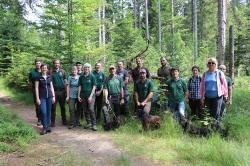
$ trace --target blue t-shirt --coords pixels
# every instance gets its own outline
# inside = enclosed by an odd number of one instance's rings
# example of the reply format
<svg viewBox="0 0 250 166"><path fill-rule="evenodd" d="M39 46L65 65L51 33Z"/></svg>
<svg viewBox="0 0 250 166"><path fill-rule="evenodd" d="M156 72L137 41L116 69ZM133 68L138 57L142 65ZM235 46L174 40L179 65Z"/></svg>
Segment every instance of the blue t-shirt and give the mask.
<svg viewBox="0 0 250 166"><path fill-rule="evenodd" d="M129 77L128 72L127 70L123 69L122 70L118 69L117 68L116 73L124 82L125 80L126 79L124 78ZM128 88L127 84L124 84L124 88L123 86L124 91L127 91L128 89Z"/></svg>
<svg viewBox="0 0 250 166"><path fill-rule="evenodd" d="M217 74L216 73L218 72L208 72L206 73L205 82L205 96L209 98L214 98L218 97L218 92L217 81L216 76L217 78Z"/></svg>

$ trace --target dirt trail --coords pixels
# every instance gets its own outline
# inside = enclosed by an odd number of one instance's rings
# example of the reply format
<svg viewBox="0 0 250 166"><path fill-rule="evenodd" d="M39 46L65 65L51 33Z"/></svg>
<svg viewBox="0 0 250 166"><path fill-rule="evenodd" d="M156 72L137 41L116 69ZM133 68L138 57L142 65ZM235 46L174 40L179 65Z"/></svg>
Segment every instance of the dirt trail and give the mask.
<svg viewBox="0 0 250 166"><path fill-rule="evenodd" d="M123 165L125 159L129 165L140 166L145 166L162 165L158 162L154 162L146 159L142 157L134 156L129 155L121 150L114 146L111 139L107 134L98 132L93 132L89 130L86 130L79 128L72 130L68 130L67 127L56 124L56 128L53 128L52 133L41 136L38 137L38 142L34 145L30 145L29 149L34 150L23 154L23 156L19 154L6 155L0 154L0 159L5 160L4 165L61 165L68 165L63 162L61 163L57 161L51 161L54 159L63 158L70 155L64 155L69 152L72 156L72 158L85 161L84 163L80 162L73 162L77 165L91 165L98 166ZM16 102L11 99L0 92L0 103L6 106L10 110L16 113L25 121L31 125L38 131L40 130L36 125L36 121L34 108L32 106L28 106L20 102ZM34 155L37 152L42 154L39 156ZM27 162L32 160L32 162Z"/></svg>

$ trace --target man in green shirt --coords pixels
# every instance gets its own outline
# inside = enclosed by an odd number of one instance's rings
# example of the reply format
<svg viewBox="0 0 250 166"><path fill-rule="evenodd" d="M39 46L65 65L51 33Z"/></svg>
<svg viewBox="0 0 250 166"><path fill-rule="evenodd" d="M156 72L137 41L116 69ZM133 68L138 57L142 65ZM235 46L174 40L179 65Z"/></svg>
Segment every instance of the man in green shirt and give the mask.
<svg viewBox="0 0 250 166"><path fill-rule="evenodd" d="M101 112L103 100L103 85L105 80L105 76L103 72L102 73L101 68L102 66L100 62L97 62L95 65L95 70L91 73L95 76L97 84L96 86L95 97L96 95L95 102L95 106L96 120L98 121L101 117Z"/></svg>
<svg viewBox="0 0 250 166"><path fill-rule="evenodd" d="M41 71L41 61L39 59L35 59L35 68L33 69L32 70L29 74L29 79L28 84L29 82L29 87L31 88L33 96L34 103L35 107L36 115L38 120L37 122L37 126L40 126L41 124L41 118L40 107L37 103L36 100L35 87L35 83L36 79L40 77Z"/></svg>
<svg viewBox="0 0 250 166"><path fill-rule="evenodd" d="M60 106L61 111L62 123L63 125L67 125L65 109L66 90L67 80L65 71L60 67L60 61L59 59L55 59L54 61L53 59L53 67L50 71L50 74L52 78L53 85L55 92L55 97L56 101L55 102L52 106L51 123L51 127L53 127L55 126L56 112L56 106L58 101Z"/></svg>
<svg viewBox="0 0 250 166"><path fill-rule="evenodd" d="M188 96L187 85L184 79L183 79L179 77L179 70L177 67L173 67L172 69L171 67L171 76L173 77L166 81L166 83L168 87L168 94L169 104L170 108L173 113L175 119L180 122L184 117L185 119L185 103L184 101L186 97L186 100Z"/></svg>
<svg viewBox="0 0 250 166"><path fill-rule="evenodd" d="M104 118L104 128L105 130L109 130L111 126L111 122L109 113L110 113L108 108L111 107L113 107L114 113L113 121L114 127L119 127L120 123L120 104L124 104L124 100L123 81L117 74L116 76L116 69L114 65L112 65L109 67L109 71L110 75L106 78L104 85L104 90L105 105L103 106Z"/></svg>
<svg viewBox="0 0 250 166"><path fill-rule="evenodd" d="M224 65L220 65L219 68L225 75L226 80L228 89L228 98L224 98L223 102L222 103L221 110L220 114L221 112L221 117L223 114L226 110L226 104L227 104L231 105L232 103L232 79L230 77L226 76L226 66Z"/></svg>
<svg viewBox="0 0 250 166"><path fill-rule="evenodd" d="M148 116L151 109L151 99L153 95L154 87L153 82L149 79L146 77L147 73L148 72L144 69L140 69L139 74L139 80L134 84L134 88L135 98L136 108L137 114L142 121Z"/></svg>
<svg viewBox="0 0 250 166"><path fill-rule="evenodd" d="M91 65L87 63L85 64L84 65L83 74L80 76L78 84L79 85L78 90L78 101L82 103L83 112L84 112L87 123L87 125L83 127L86 129L92 129L93 131L97 131L96 122L96 117L94 109L95 99L96 81L95 77L90 71Z"/></svg>

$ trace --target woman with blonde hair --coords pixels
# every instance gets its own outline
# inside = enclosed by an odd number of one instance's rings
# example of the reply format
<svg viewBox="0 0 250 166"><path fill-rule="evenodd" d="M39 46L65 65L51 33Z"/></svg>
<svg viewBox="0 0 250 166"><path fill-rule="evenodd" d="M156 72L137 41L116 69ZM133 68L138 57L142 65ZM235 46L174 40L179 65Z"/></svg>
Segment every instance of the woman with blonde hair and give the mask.
<svg viewBox="0 0 250 166"><path fill-rule="evenodd" d="M217 120L218 122L220 119L220 112L223 99L223 96L226 97L228 96L227 85L227 84L224 73L217 69L218 63L216 59L217 58L211 57L209 58L208 59L207 63L208 71L204 72L201 79L200 90L201 101L203 106L204 106L204 102L210 112L211 116Z"/></svg>

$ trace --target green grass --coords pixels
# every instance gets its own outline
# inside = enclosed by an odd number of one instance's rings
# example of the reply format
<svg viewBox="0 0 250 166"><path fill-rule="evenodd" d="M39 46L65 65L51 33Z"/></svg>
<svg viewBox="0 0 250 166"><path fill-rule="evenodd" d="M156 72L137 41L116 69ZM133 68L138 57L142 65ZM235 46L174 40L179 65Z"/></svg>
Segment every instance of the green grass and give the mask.
<svg viewBox="0 0 250 166"><path fill-rule="evenodd" d="M18 118L16 114L10 112L5 108L1 105L0 106L0 151L8 152L17 151L22 151L26 146L29 142L36 138L36 134L34 130L29 126L25 124L22 120Z"/></svg>
<svg viewBox="0 0 250 166"><path fill-rule="evenodd" d="M27 104L32 104L33 102L33 96L31 92L31 90L22 90L7 86L7 81L2 77L0 77L0 86L1 92L8 96L10 96L13 100L18 101L22 101Z"/></svg>
<svg viewBox="0 0 250 166"><path fill-rule="evenodd" d="M154 160L158 160L167 165L242 165L250 165L250 108L250 77L245 77L237 80L236 81L233 98L233 104L223 119L223 124L229 129L229 133L228 137L224 138L215 133L210 138L201 138L184 134L178 124L172 119L171 114L167 113L163 115L163 121L161 129L147 132L143 132L140 124L137 119L133 119L129 122L114 132L110 133L117 145L131 154L142 156Z"/></svg>

